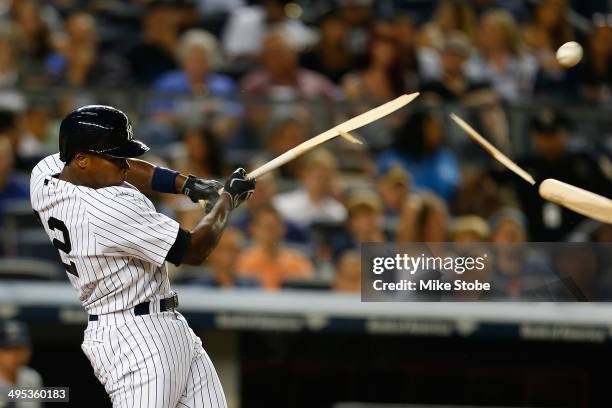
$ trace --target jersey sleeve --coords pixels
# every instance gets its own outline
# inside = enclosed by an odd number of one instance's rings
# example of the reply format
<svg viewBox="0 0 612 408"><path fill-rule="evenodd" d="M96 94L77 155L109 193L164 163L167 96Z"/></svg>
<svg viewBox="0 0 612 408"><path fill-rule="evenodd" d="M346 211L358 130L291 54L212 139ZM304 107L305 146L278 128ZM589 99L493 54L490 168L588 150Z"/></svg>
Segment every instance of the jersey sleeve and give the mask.
<svg viewBox="0 0 612 408"><path fill-rule="evenodd" d="M59 158L59 152L48 156L41 160L33 169L31 175L33 179L40 176L45 176L57 174L63 170L64 164Z"/></svg>
<svg viewBox="0 0 612 408"><path fill-rule="evenodd" d="M30 196L33 197L37 194L34 193L41 187L44 178L48 176L60 173L63 170L64 164L59 158L59 153L57 153L46 157L39 162L37 164L33 169L30 176Z"/></svg>
<svg viewBox="0 0 612 408"><path fill-rule="evenodd" d="M86 193L84 198L87 203L89 222L92 227L98 249L103 255L120 257L124 256L133 257L161 266L164 262L177 237L179 230L179 224L167 216L157 212L153 206L141 193L128 191L122 188L114 188L110 192L108 188Z"/></svg>

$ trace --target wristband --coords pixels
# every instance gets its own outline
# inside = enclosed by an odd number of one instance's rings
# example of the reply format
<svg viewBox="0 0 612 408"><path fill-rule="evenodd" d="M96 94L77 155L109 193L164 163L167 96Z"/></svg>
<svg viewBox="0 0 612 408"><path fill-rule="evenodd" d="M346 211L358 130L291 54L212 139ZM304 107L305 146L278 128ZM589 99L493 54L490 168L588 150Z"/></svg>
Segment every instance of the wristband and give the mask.
<svg viewBox="0 0 612 408"><path fill-rule="evenodd" d="M176 188L176 178L179 174L179 172L162 167L157 166L159 167L155 167L154 172L152 178L151 187L153 191L164 193L177 193Z"/></svg>

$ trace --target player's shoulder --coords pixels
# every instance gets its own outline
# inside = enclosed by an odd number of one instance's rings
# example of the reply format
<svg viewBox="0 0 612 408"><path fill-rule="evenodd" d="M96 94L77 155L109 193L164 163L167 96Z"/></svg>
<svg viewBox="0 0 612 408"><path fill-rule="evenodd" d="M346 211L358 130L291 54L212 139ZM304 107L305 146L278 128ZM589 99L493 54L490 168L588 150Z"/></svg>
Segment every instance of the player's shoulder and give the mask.
<svg viewBox="0 0 612 408"><path fill-rule="evenodd" d="M40 160L34 167L31 173L31 181L35 181L37 179L45 176L49 176L60 173L64 167L64 163L59 159L59 152L48 156Z"/></svg>
<svg viewBox="0 0 612 408"><path fill-rule="evenodd" d="M146 200L146 196L133 186L126 182L118 186L112 186L94 189L92 188L85 188L83 191L87 197L91 197L99 201L117 202L118 200L124 201L137 202L139 203Z"/></svg>
<svg viewBox="0 0 612 408"><path fill-rule="evenodd" d="M113 186L95 189L89 188L81 189L80 196L81 201L84 205L87 216L93 219L114 219L122 222L126 220L126 217L130 219L138 219L137 214L145 214L156 210L153 205L140 191L126 183L120 186Z"/></svg>
<svg viewBox="0 0 612 408"><path fill-rule="evenodd" d="M52 202L61 201L74 194L66 194L66 191L62 191L64 194L53 195L52 191L45 189L49 184L54 185L58 182L53 176L60 173L63 168L63 163L59 158L59 154L55 154L46 157L37 163L30 175L30 198L33 209L37 211L42 207L44 207Z"/></svg>

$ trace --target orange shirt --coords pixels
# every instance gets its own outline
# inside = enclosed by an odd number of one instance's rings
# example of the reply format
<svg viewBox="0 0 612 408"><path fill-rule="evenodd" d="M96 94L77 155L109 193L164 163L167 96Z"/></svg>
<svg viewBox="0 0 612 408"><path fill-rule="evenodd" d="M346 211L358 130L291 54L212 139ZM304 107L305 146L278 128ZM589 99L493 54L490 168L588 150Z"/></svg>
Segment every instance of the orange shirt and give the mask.
<svg viewBox="0 0 612 408"><path fill-rule="evenodd" d="M261 282L262 287L269 289L278 289L286 278L298 278L309 277L313 275L313 268L312 264L308 258L298 252L288 249L280 249L273 258L258 247L252 247L241 254L238 259L236 268L240 276L256 278Z"/></svg>

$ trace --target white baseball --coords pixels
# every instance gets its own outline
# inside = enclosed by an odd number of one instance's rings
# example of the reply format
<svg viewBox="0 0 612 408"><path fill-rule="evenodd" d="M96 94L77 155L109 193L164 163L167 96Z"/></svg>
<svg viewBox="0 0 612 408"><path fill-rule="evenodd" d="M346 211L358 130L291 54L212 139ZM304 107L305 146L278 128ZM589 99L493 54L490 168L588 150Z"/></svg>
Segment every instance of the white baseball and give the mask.
<svg viewBox="0 0 612 408"><path fill-rule="evenodd" d="M583 55L583 51L582 46L578 43L574 41L564 43L557 51L556 54L556 58L560 65L564 67L569 68L575 66L581 59Z"/></svg>

